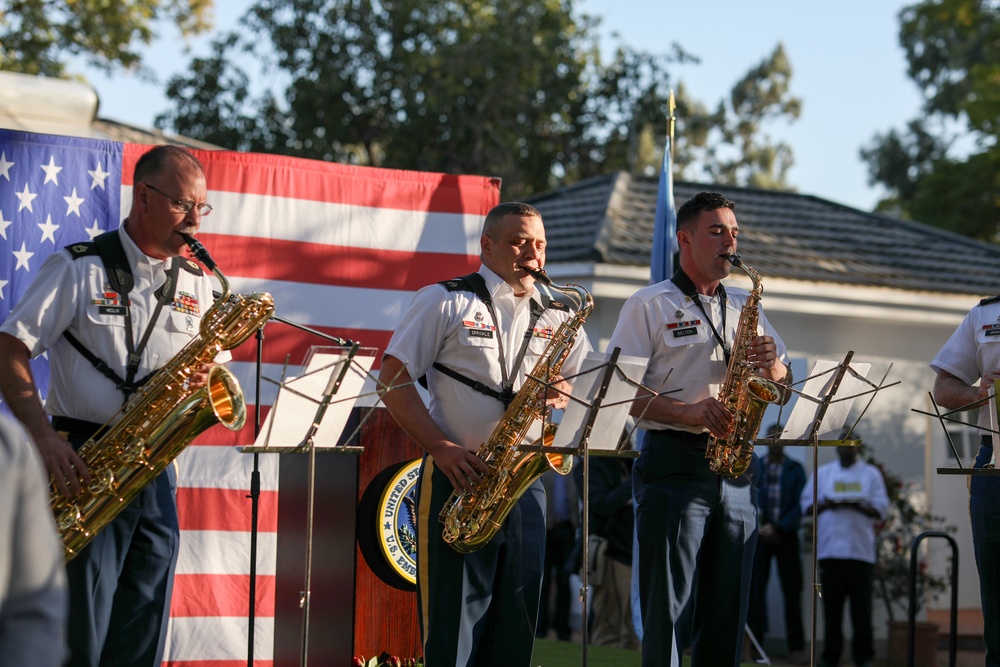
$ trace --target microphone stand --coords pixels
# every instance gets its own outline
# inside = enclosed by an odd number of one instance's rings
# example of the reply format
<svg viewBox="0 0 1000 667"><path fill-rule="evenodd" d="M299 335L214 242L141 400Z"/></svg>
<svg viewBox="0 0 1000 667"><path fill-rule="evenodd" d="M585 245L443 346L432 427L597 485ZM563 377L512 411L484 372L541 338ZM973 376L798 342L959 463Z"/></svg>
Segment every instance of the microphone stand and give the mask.
<svg viewBox="0 0 1000 667"><path fill-rule="evenodd" d="M248 640L248 654L247 667L254 667L255 616L258 527L260 488L259 452L254 451L249 497L251 504L250 556L249 581ZM264 328L262 325L257 331L256 364L255 374L256 408L254 429L255 441L261 430L261 395ZM352 341L327 334L312 328L289 320L273 314L270 319L330 341L339 346L348 347L356 344ZM222 295L218 292L214 292L216 299Z"/></svg>
<svg viewBox="0 0 1000 667"><path fill-rule="evenodd" d="M249 591L248 636L248 667L253 667L254 657L255 623L256 577L258 520L260 488L259 452L253 452L253 467L251 475L250 493L247 497L251 499L251 527L250 550ZM261 415L260 404L262 373L262 357L264 333L263 326L256 331L255 403L255 419L254 430L255 440L259 435L261 427Z"/></svg>

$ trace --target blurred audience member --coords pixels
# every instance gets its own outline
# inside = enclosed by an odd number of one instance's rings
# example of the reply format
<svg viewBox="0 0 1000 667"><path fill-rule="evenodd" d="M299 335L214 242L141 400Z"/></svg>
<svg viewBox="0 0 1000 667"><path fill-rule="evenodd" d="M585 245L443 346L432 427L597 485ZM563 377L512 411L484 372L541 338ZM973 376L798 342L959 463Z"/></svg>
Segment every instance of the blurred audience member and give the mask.
<svg viewBox="0 0 1000 667"><path fill-rule="evenodd" d="M889 502L883 475L878 468L858 459L857 446L837 446L839 460L825 464L817 470L816 497L817 526L816 552L820 573L821 595L824 613L824 646L819 663L820 667L838 667L844 643L842 627L845 601L850 597L850 611L853 635L852 656L856 667L871 667L874 654L872 603L876 549L875 524L886 516ZM813 509L813 482L810 477L801 496L802 512L807 515Z"/></svg>
<svg viewBox="0 0 1000 667"><path fill-rule="evenodd" d="M569 619L572 594L570 587L571 566L567 566L575 544L580 518L579 498L576 485L567 477L550 470L541 476L547 497L545 563L536 636L545 638L550 627L554 629L559 640L570 641L572 633Z"/></svg>
<svg viewBox="0 0 1000 667"><path fill-rule="evenodd" d="M631 474L633 459L619 456L591 456L589 463L589 526L590 538L588 582L591 591L590 644L632 649L640 649L639 640L634 629L630 586L632 574L633 533L634 521ZM578 460L573 472L578 486L583 489L583 463Z"/></svg>
<svg viewBox="0 0 1000 667"><path fill-rule="evenodd" d="M762 646L768 627L766 596L772 560L776 560L784 604L785 626L789 653L788 662L795 664L809 664L809 659L804 650L804 638L801 596L803 585L798 532L801 516L800 498L806 483L805 469L800 463L784 455L784 445L771 444L762 460L762 472L758 493L758 513L760 524L748 622L751 630ZM782 425L774 424L768 429L767 438L779 438L783 429Z"/></svg>
<svg viewBox="0 0 1000 667"><path fill-rule="evenodd" d="M14 422L0 414L0 546L0 665L14 667L59 667L67 657L66 624L68 605L63 549L57 535L50 506L48 485L43 474L43 468L25 432Z"/></svg>

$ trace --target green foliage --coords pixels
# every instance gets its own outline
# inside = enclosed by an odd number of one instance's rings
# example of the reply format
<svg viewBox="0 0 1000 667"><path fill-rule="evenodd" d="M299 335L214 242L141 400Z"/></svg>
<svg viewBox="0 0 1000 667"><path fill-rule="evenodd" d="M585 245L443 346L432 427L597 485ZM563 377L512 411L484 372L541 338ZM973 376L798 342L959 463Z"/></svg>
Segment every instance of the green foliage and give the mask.
<svg viewBox="0 0 1000 667"><path fill-rule="evenodd" d="M0 4L0 70L54 77L66 76L66 63L71 57L82 56L91 65L109 72L119 67L132 70L140 68L142 61L139 49L151 42L154 36L153 22L166 19L176 24L184 36L201 33L209 28L212 0L116 0L99 2L70 0L8 0L5 8Z"/></svg>
<svg viewBox="0 0 1000 667"><path fill-rule="evenodd" d="M174 130L181 135L203 138L209 142L235 150L260 151L272 148L273 152L286 152L273 149L289 142L288 120L269 93L255 99L251 96L249 75L227 59L233 50L238 48L236 35L228 35L214 42L211 56L194 59L190 67L191 74L188 78L174 77L168 84L166 95L171 98L188 100L187 113L172 115Z"/></svg>
<svg viewBox="0 0 1000 667"><path fill-rule="evenodd" d="M194 61L188 72L171 80L167 93L176 108L156 119L157 126L231 148L393 168L499 176L503 179L505 198L515 198L618 169L655 174L661 161L669 83L668 64L695 60L676 44L665 54L650 54L619 45L606 62L598 49L597 18L576 14L571 0L258 0L235 33L217 39L212 56ZM799 102L787 98L790 69L781 48L734 89L731 116L705 115L682 121L694 133L679 132L676 141L683 157L687 143L702 147L689 153L691 160L706 164L705 173L733 183L781 186L791 152L760 137L761 123L780 115L795 118ZM706 139L732 144L724 162L704 147ZM263 69L266 79L256 92L250 84L250 68Z"/></svg>
<svg viewBox="0 0 1000 667"><path fill-rule="evenodd" d="M994 243L1000 238L1000 149L998 142L1000 121L1000 6L990 0L926 0L904 8L900 14L900 41L907 55L909 75L922 91L925 100L922 118L909 122L905 131L879 134L860 153L869 166L869 183L885 185L890 194L878 205L879 210L934 225Z"/></svg>
<svg viewBox="0 0 1000 667"><path fill-rule="evenodd" d="M780 42L771 54L751 69L732 88L727 105L721 102L714 112L708 113L702 105L689 100L683 87L679 93L679 130L687 136L688 142L677 161L682 174L693 165L699 166L711 182L771 189L788 189L786 175L793 163L792 148L783 142L775 143L763 133L765 124L778 120L793 121L801 114L802 100L791 96L790 83L793 68Z"/></svg>

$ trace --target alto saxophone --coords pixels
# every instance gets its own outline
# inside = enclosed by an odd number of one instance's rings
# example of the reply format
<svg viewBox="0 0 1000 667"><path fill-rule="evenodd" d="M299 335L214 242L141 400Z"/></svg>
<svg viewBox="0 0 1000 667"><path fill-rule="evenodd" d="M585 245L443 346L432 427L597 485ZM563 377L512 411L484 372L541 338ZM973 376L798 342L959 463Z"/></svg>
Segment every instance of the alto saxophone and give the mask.
<svg viewBox="0 0 1000 667"><path fill-rule="evenodd" d="M741 312L725 380L718 397L734 417L733 427L724 438L709 437L706 453L711 470L727 478L734 479L743 474L750 466L754 445L763 415L768 405L777 402L783 393L776 383L759 376L755 368L748 360L749 347L757 334L759 315L759 302L763 289L759 274L743 262L737 253L726 257L732 264L746 273L753 282L753 287Z"/></svg>
<svg viewBox="0 0 1000 667"><path fill-rule="evenodd" d="M189 379L214 359L220 351L232 349L242 343L273 314L274 304L270 294L231 295L229 284L199 241L185 234L185 239L196 257L217 276L224 290L201 319L199 334L138 390L120 411L106 423L102 433L83 444L78 453L88 467L92 482L77 495L68 499L55 489L51 495L51 504L64 547L66 560L70 560L133 499L150 482L166 468L197 435L217 422L232 430L241 429L246 419L245 399L236 377L220 364L211 368L206 384L196 389L189 387Z"/></svg>
<svg viewBox="0 0 1000 667"><path fill-rule="evenodd" d="M562 475L569 474L574 459L561 453L540 453L518 448L532 424L544 416L544 400L538 397L557 377L566 358L572 349L580 328L593 309L593 299L587 290L577 285L556 286L542 270L527 269L537 280L570 297L576 302L576 312L570 319L560 325L489 438L477 453L489 469L474 490L468 492L454 491L438 516L444 525L442 538L459 553L471 553L481 548L492 539L517 501L537 478L550 468ZM551 446L556 430L555 424L548 422L544 425L542 437L532 445Z"/></svg>

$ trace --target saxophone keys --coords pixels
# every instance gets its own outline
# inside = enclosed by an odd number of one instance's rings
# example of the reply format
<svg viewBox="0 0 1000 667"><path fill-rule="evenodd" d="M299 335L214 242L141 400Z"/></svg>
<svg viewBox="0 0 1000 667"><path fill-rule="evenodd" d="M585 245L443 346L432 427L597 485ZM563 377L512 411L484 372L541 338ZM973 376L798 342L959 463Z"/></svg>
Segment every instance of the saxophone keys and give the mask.
<svg viewBox="0 0 1000 667"><path fill-rule="evenodd" d="M78 506L74 503L70 503L60 512L56 520L57 525L60 530L64 532L72 528L81 524L82 517L82 513Z"/></svg>
<svg viewBox="0 0 1000 667"><path fill-rule="evenodd" d="M114 475L111 470L104 469L97 475L93 477L91 483L88 487L88 491L93 495L98 495L105 494L112 495L114 490L117 485Z"/></svg>

